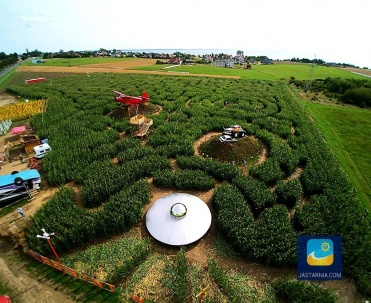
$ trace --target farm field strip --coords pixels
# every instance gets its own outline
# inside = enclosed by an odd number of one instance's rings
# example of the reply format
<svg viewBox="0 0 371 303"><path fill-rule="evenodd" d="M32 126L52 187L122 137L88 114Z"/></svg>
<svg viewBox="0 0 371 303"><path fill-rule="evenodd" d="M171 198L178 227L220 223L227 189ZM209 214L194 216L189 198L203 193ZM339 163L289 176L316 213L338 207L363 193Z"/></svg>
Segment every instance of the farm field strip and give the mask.
<svg viewBox="0 0 371 303"><path fill-rule="evenodd" d="M38 72L42 73L53 72L78 73L95 72L111 72L130 73L129 70L136 71L143 73L147 72L157 74L181 74L188 73L194 75L204 75L248 79L274 80L294 78L298 80L307 80L310 73L310 64L289 64L279 63L271 65L253 65L251 70L247 70L242 68L225 68L203 65L182 65L177 67L176 71L168 70L163 70L168 64L155 64L156 59L131 58L74 58L72 59L46 59L44 64L35 65L29 62L23 63L19 70L25 72ZM342 69L331 67L315 66L313 72L312 79L324 79L327 77L336 77L360 79L364 79L366 77L352 73L353 70Z"/></svg>

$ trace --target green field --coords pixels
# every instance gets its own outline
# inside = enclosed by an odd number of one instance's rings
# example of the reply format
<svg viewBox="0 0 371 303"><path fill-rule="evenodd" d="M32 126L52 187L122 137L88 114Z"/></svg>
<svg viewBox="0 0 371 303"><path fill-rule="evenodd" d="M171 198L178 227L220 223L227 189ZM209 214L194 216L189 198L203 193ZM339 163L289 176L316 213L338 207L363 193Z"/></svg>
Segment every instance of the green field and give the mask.
<svg viewBox="0 0 371 303"><path fill-rule="evenodd" d="M72 58L70 59L66 58L44 59L44 63L40 63L37 65L44 66L75 66L84 65L95 64L110 63L126 61L133 60L137 60L134 58L108 58L104 57L92 58L88 57L90 58ZM36 66L36 64L33 64L31 60L27 60L26 62L22 63L22 65L27 66Z"/></svg>
<svg viewBox="0 0 371 303"><path fill-rule="evenodd" d="M367 110L348 107L335 106L315 103L311 102L304 102L308 111L316 121L318 126L338 158L343 168L349 176L349 179L358 191L358 196L366 207L371 210L371 153L369 152L371 149L371 111Z"/></svg>
<svg viewBox="0 0 371 303"><path fill-rule="evenodd" d="M164 73L173 72L184 73L231 76L239 76L243 79L273 80L288 79L292 77L298 80L304 80L308 79L311 66L308 64L284 64L262 65L253 65L251 70L244 69L236 67L234 68L227 68L204 65L182 65L171 68L165 68L171 65L163 65L153 65L134 68L138 70L163 71ZM324 79L328 77L355 78L353 79L365 79L364 76L354 74L348 71L333 67L315 66L313 70L312 79Z"/></svg>
<svg viewBox="0 0 371 303"><path fill-rule="evenodd" d="M280 63L271 65L253 65L251 70L240 68L237 65L233 68L225 68L199 64L195 65L182 65L169 68L170 64L159 64L129 68L136 70L157 71L161 71L165 74L173 72L212 75L235 76L245 79L272 80L287 79L293 77L298 80L307 80L310 73L311 64L288 64ZM97 58L75 58L67 59L63 58L49 59L44 59L45 63L40 63L39 66L74 66L94 64L111 63L126 61L133 61L137 58L105 58L99 57ZM348 71L333 67L315 66L313 70L312 79L324 79L328 77L353 78L356 79L365 79L365 77L360 75L354 74ZM37 66L29 60L21 64L25 66Z"/></svg>
<svg viewBox="0 0 371 303"><path fill-rule="evenodd" d="M2 76L0 78L0 91L3 91L6 87L7 84L8 86L9 81L14 77L16 69L12 69L14 70L9 71Z"/></svg>

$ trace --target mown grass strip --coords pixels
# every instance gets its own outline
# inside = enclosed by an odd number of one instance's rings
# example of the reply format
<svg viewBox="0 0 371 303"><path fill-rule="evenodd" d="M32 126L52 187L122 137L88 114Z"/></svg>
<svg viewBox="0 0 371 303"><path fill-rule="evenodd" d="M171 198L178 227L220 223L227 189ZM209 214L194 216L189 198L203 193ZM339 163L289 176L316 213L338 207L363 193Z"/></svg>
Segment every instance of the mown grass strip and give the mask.
<svg viewBox="0 0 371 303"><path fill-rule="evenodd" d="M306 64L285 64L264 65L253 65L252 69L238 68L239 67L231 68L217 67L209 65L204 65L200 64L196 65L183 65L162 70L165 67L171 66L167 64L160 64L137 67L133 68L134 70L163 71L165 75L174 72L179 73L202 74L213 75L234 76L241 77L241 79L272 80L289 79L293 77L298 80L307 80L310 72L310 65ZM364 77L341 69L331 67L319 66L315 66L313 70L312 79L324 79L328 77L354 78L355 79L364 79Z"/></svg>
<svg viewBox="0 0 371 303"><path fill-rule="evenodd" d="M8 82L14 75L16 71L16 68L13 69L7 73L0 77L0 92L2 92L5 88L5 86Z"/></svg>
<svg viewBox="0 0 371 303"><path fill-rule="evenodd" d="M371 150L371 111L367 110L321 104L310 102L305 102L305 106L316 122L334 152L338 158L343 168L349 176L349 180L353 183L358 192L359 197L367 208L371 210L371 155L369 151Z"/></svg>

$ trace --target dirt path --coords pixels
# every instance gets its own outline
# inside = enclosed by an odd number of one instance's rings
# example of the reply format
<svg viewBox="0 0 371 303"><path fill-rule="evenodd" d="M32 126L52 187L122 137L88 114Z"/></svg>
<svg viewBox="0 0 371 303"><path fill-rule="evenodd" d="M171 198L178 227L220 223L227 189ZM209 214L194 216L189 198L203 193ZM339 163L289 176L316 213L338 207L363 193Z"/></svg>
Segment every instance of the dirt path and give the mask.
<svg viewBox="0 0 371 303"><path fill-rule="evenodd" d="M52 285L48 285L44 282L40 282L29 274L30 273L23 268L27 264L20 259L17 258L17 254L11 250L4 254L0 254L0 284L12 289L13 293L12 297L12 302L29 303L71 303L75 302L62 292L55 290Z"/></svg>
<svg viewBox="0 0 371 303"><path fill-rule="evenodd" d="M18 99L12 95L3 93L4 94L0 94L0 106L6 105L9 104L13 104L18 102Z"/></svg>
<svg viewBox="0 0 371 303"><path fill-rule="evenodd" d="M268 155L268 150L264 145L262 148L262 153L259 154L258 161L257 160L256 165L262 164L266 159Z"/></svg>

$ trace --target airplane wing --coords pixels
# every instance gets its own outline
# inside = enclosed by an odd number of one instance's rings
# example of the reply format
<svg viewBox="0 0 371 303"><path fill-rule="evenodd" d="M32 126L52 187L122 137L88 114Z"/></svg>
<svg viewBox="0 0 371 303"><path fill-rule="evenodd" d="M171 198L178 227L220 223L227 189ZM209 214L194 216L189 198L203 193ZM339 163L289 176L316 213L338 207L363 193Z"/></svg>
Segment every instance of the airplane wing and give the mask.
<svg viewBox="0 0 371 303"><path fill-rule="evenodd" d="M127 96L126 95L118 91L114 90L113 91L113 92L120 96L125 97L123 96Z"/></svg>

